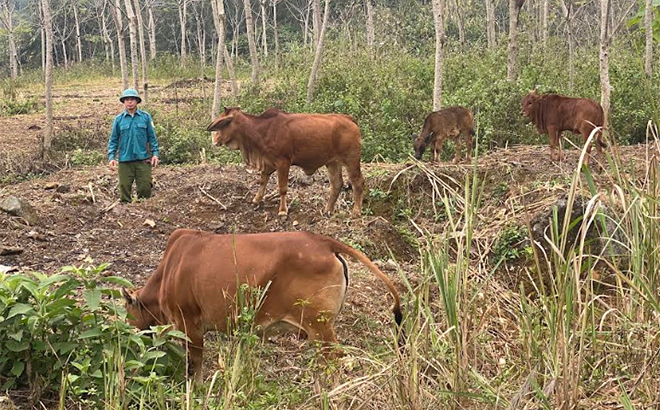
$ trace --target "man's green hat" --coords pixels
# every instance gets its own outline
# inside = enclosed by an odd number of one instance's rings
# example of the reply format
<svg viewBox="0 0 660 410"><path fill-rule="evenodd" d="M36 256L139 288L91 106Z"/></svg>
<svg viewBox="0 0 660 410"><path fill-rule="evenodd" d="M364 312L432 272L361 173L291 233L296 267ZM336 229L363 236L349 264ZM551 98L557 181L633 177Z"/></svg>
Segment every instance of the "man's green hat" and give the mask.
<svg viewBox="0 0 660 410"><path fill-rule="evenodd" d="M123 104L124 99L128 97L136 98L138 103L141 103L141 99L137 90L131 88L124 90L124 91L119 99Z"/></svg>

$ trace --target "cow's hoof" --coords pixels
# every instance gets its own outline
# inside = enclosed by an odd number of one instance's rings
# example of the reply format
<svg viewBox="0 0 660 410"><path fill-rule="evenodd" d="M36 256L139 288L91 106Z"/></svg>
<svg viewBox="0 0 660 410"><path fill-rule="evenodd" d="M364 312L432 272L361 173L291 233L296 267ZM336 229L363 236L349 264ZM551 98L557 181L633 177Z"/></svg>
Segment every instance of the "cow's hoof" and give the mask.
<svg viewBox="0 0 660 410"><path fill-rule="evenodd" d="M288 215L287 211L279 211L278 214L278 216L282 218L286 218Z"/></svg>

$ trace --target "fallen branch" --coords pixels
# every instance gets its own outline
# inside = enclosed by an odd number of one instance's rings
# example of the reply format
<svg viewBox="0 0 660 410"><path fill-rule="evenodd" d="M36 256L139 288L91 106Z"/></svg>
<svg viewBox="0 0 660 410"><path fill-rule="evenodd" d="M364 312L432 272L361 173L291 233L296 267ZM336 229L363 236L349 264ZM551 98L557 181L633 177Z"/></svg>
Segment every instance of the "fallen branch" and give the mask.
<svg viewBox="0 0 660 410"><path fill-rule="evenodd" d="M223 210L227 210L228 209L227 206L226 206L214 197L209 194L201 187L199 187L200 191L215 202L220 205L223 209Z"/></svg>

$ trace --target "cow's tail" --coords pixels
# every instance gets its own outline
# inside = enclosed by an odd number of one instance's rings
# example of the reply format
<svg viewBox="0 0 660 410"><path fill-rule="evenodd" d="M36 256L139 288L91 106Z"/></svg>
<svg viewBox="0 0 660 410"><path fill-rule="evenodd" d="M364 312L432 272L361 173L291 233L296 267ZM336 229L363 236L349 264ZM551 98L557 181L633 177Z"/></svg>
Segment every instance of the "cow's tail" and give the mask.
<svg viewBox="0 0 660 410"><path fill-rule="evenodd" d="M596 136L596 143L601 147L604 149L607 149L609 145L604 135L604 131L607 129L603 126Z"/></svg>
<svg viewBox="0 0 660 410"><path fill-rule="evenodd" d="M387 286L394 299L394 305L392 309L397 328L400 333L399 345L402 346L405 344L405 338L402 326L402 319L403 319L399 295L393 283L365 254L351 247L333 239L328 238L333 253L348 255L362 263L365 266Z"/></svg>

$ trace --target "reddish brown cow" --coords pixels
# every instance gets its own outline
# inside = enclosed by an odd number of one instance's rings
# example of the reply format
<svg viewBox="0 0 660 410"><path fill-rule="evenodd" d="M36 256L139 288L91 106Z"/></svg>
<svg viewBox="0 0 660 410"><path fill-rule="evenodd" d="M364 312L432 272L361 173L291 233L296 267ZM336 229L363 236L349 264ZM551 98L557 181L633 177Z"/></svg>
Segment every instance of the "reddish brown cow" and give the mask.
<svg viewBox="0 0 660 410"><path fill-rule="evenodd" d="M471 160L472 144L472 138L475 134L474 129L474 120L473 113L466 107L455 106L430 113L426 118L422 129L419 135L414 140L415 158L420 160L424 152L430 144L433 148L432 162L437 162L445 140L449 137L455 141L455 154L454 163L460 162L462 149L461 142L461 136L465 137L467 150L467 159Z"/></svg>
<svg viewBox="0 0 660 410"><path fill-rule="evenodd" d="M393 296L395 321L400 325L402 318L399 295L391 281L362 253L336 240L320 235L303 232L289 232L234 235L219 235L194 230L178 229L170 235L162 260L143 288L133 293L123 291L130 324L142 329L161 324L172 324L189 337L190 371L201 380L201 365L205 332L210 330L229 331L231 315L236 313L236 289L243 284L267 290L256 316L256 323L264 334L271 327L282 331L279 325L305 333L309 339L321 342L324 354L332 356L338 353L332 346L337 340L333 324L342 307L348 286L348 272L346 263L339 254L349 255L359 261L384 282Z"/></svg>
<svg viewBox="0 0 660 410"><path fill-rule="evenodd" d="M361 135L358 126L350 116L338 114L290 114L277 109L269 109L259 116L248 115L236 107L227 109L208 127L208 131L214 131L212 141L214 145L224 145L232 149L240 150L245 163L261 171L260 187L252 202L257 203L262 202L269 177L273 172L277 171L280 199L279 216L288 214L286 199L289 169L292 164L302 168L307 175L312 175L318 168L325 166L328 171L331 188L330 195L325 211L328 214L332 212L343 184L342 175L342 166L346 166L352 186L354 199L353 214L359 215L361 210L364 182L360 167L361 151Z"/></svg>
<svg viewBox="0 0 660 410"><path fill-rule="evenodd" d="M586 143L592 131L597 127L602 127L604 123L604 114L601 105L594 100L583 98L573 98L555 94L548 94L540 95L534 89L524 97L522 114L535 124L539 133L549 135L551 154L551 160L556 161L561 159L561 147L559 143L563 131L570 131L576 134L582 134L583 143ZM603 140L602 131L598 130L595 139L596 147L598 154L602 154L607 145ZM587 152L591 153L591 146L587 146ZM557 147L559 147L559 152L557 155Z"/></svg>

